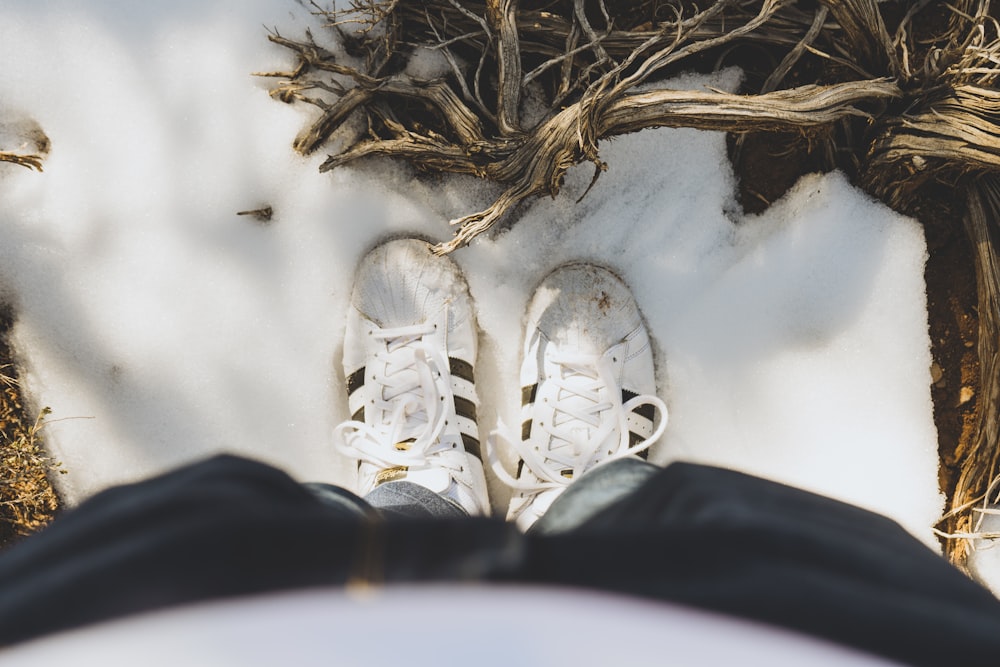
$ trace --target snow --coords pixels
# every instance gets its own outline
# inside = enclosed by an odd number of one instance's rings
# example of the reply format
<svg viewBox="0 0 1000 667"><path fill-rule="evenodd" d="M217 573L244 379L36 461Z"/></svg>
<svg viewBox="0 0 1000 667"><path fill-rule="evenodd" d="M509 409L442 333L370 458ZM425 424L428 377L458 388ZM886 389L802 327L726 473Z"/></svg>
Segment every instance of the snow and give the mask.
<svg viewBox="0 0 1000 667"><path fill-rule="evenodd" d="M34 405L54 410L44 435L67 472L57 482L70 504L110 485L141 478L217 451L232 451L274 463L302 479L347 483L347 465L332 451L331 431L347 414L339 358L353 266L368 249L385 236L412 233L441 241L451 237L446 221L486 207L497 188L470 178L417 179L407 166L379 159L321 175L316 168L326 156L298 157L289 145L315 109L279 104L250 72L288 68L292 56L266 40L265 25L297 37L313 19L293 0L194 0L154 3L6 0L0 13L0 113L34 116L53 142L43 175L0 164L0 285L19 310L14 341L26 369L25 384ZM930 394L930 360L923 268L927 252L921 228L852 188L841 174L809 176L761 216L742 214L721 133L657 129L605 142L600 148L610 168L579 204L594 172L588 164L570 170L562 194L521 207L516 224L453 255L467 273L482 328L479 380L484 433L501 420L516 424L522 313L535 283L562 262L586 258L613 267L631 284L657 346L659 391L671 410L670 424L651 456L658 463L684 459L723 465L803 487L885 513L935 549L931 528L942 512ZM736 85L737 71L696 80L716 88ZM276 213L268 224L235 213L267 205ZM412 71L437 71L442 62L424 53ZM505 496L492 484L498 508Z"/></svg>
<svg viewBox="0 0 1000 667"><path fill-rule="evenodd" d="M1000 548L995 539L1000 536L1000 523L996 514L986 514L977 517L977 521L982 521L975 528L981 534L995 536L991 539L978 539L973 541L973 549L969 558L969 567L974 577L989 588L995 595L1000 596ZM996 511L995 506L992 511Z"/></svg>

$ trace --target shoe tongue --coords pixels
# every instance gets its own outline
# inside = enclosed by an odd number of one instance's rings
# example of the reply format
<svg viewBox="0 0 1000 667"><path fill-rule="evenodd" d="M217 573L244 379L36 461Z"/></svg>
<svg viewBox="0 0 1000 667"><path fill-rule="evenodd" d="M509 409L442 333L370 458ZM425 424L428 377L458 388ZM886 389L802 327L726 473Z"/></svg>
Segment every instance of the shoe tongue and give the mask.
<svg viewBox="0 0 1000 667"><path fill-rule="evenodd" d="M425 388L416 386L407 393L396 396L394 400L403 404L402 422L398 437L402 441L411 443L421 437L430 427L425 402ZM418 373L415 368L408 368L405 372L407 378L413 378L417 383Z"/></svg>
<svg viewBox="0 0 1000 667"><path fill-rule="evenodd" d="M560 349L567 350L571 350L578 354L599 356L605 351L600 348L597 340L589 334L588 330L580 326L571 326L558 330L551 334L551 341L557 345Z"/></svg>
<svg viewBox="0 0 1000 667"><path fill-rule="evenodd" d="M579 425L570 429L570 432L577 441L582 442L586 442L590 440L592 432L592 429L585 425Z"/></svg>
<svg viewBox="0 0 1000 667"><path fill-rule="evenodd" d="M400 431L400 437L404 439L404 442L413 443L428 430L428 424L426 418L426 414L422 413L420 416L408 415L404 417L405 421L403 426Z"/></svg>

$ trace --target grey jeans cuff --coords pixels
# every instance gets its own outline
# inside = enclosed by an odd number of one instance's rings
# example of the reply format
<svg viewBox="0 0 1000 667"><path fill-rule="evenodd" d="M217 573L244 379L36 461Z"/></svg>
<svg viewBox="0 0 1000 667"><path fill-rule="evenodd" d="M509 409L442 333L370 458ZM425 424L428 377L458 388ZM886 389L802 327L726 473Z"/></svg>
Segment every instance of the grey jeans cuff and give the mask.
<svg viewBox="0 0 1000 667"><path fill-rule="evenodd" d="M531 533L550 534L565 532L576 528L601 511L637 489L662 468L640 459L631 457L612 461L592 469L575 481L555 500L547 511L530 529Z"/></svg>

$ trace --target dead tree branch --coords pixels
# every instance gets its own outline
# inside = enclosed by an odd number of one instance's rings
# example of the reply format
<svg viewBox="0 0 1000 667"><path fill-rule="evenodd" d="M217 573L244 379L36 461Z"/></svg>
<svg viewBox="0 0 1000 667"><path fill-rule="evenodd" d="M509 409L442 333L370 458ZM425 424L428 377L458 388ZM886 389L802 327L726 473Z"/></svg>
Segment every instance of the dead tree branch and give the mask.
<svg viewBox="0 0 1000 667"><path fill-rule="evenodd" d="M300 57L296 67L276 89L279 99L303 101L321 107L321 115L293 142L297 152L310 153L326 143L350 116L365 115L370 131L322 164L324 171L373 155L404 158L421 169L478 175L509 186L487 210L458 218L455 239L438 247L444 253L460 247L501 219L513 206L531 196L557 193L564 173L571 165L590 160L602 168L597 142L616 135L656 126L688 127L739 132L810 127L849 117L868 117L863 104L900 96L899 89L884 80L848 82L830 87L814 86L743 96L704 91L677 91L659 87L639 93L634 91L698 55L749 38L793 45L785 69L790 69L825 26L825 8L811 17L791 8L788 0L739 1L719 0L688 16L677 6L663 16L631 17L609 14L604 4L573 0L563 13L520 8L515 0L440 0L423 3L399 2L373 16L401 32L371 40L364 66L344 63L310 37L301 43L271 34L271 40L293 50ZM387 43L423 44L446 52L454 76L435 81L418 81L403 70L386 71L371 54ZM549 92L549 112L540 122L524 123L520 99L536 83ZM806 38L790 39L773 25L807 27ZM319 79L335 75L355 83L341 92L337 80L321 87ZM483 95L484 72L495 72L492 98ZM336 100L307 98L308 91L335 91ZM600 34L588 12L597 11L605 24ZM578 99L566 103L574 90Z"/></svg>
<svg viewBox="0 0 1000 667"><path fill-rule="evenodd" d="M42 163L43 159L42 156L9 152L4 152L0 151L0 161L16 164L27 168L36 170L40 172L43 171Z"/></svg>

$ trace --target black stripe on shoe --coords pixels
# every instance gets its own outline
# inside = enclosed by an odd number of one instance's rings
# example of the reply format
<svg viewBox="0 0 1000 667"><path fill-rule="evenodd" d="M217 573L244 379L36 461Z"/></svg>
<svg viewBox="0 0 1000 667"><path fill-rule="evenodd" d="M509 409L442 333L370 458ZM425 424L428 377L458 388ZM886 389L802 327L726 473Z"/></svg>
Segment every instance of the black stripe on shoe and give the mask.
<svg viewBox="0 0 1000 667"><path fill-rule="evenodd" d="M629 434L629 446L633 447L644 441L646 439L643 436L634 432L630 431ZM636 453L636 455L643 459L648 459L648 447Z"/></svg>
<svg viewBox="0 0 1000 667"><path fill-rule="evenodd" d="M449 356L449 362L450 374L455 377L462 379L474 385L474 372L472 364L463 360Z"/></svg>
<svg viewBox="0 0 1000 667"><path fill-rule="evenodd" d="M347 391L348 397L355 392L355 391L364 386L366 367L362 367L352 373L347 378Z"/></svg>
<svg viewBox="0 0 1000 667"><path fill-rule="evenodd" d="M469 435L462 433L461 435L465 451L469 454L474 456L482 462L481 446L479 440Z"/></svg>
<svg viewBox="0 0 1000 667"><path fill-rule="evenodd" d="M459 396L454 396L454 402L456 415L470 420L477 423L477 412L475 403L469 400Z"/></svg>
<svg viewBox="0 0 1000 667"><path fill-rule="evenodd" d="M522 407L530 405L534 403L537 396L538 385L537 383L530 386L521 388L521 395ZM522 422L521 429L521 440L525 442L529 440L533 423L533 419L528 419ZM518 470L517 477L520 477L520 472L523 465L523 461L521 461Z"/></svg>
<svg viewBox="0 0 1000 667"><path fill-rule="evenodd" d="M631 411L636 414L647 419L651 422L655 422L656 414L656 409L654 405L647 403L638 406ZM622 390L622 402L625 403L639 395L624 388Z"/></svg>

